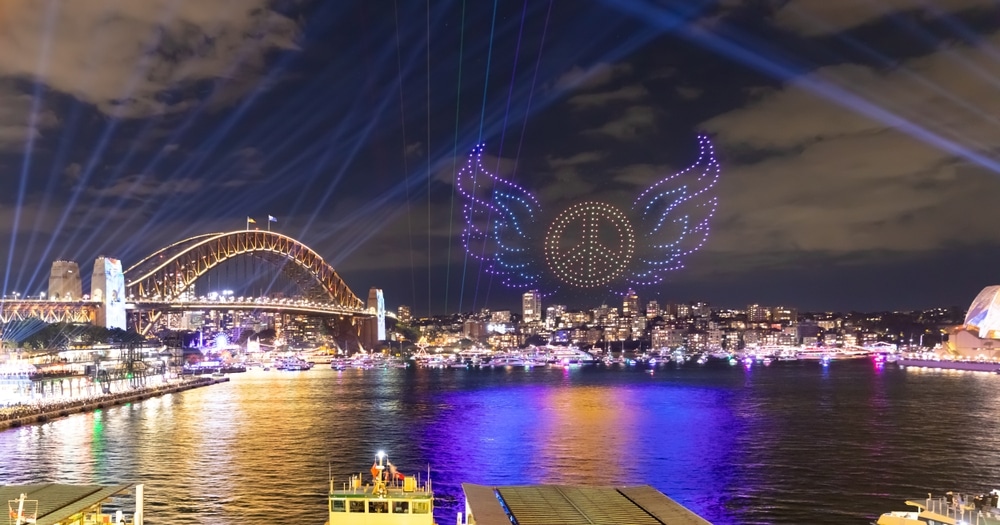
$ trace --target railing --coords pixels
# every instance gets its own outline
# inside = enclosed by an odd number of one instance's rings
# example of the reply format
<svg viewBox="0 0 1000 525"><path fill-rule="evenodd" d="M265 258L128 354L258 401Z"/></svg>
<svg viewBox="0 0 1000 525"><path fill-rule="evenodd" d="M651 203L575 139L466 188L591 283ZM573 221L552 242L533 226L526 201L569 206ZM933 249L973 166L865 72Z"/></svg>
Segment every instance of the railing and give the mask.
<svg viewBox="0 0 1000 525"><path fill-rule="evenodd" d="M926 510L973 525L990 525L1000 518L1000 509L996 508L997 502L997 493L974 496L969 496L956 493L949 493L944 496L935 498L929 493L925 503Z"/></svg>

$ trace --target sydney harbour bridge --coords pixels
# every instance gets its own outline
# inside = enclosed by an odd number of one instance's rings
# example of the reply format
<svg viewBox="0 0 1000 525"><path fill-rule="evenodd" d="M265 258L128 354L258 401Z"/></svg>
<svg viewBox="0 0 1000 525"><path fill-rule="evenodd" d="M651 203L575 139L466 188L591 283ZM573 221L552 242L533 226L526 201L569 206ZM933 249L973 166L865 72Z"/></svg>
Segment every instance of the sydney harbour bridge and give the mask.
<svg viewBox="0 0 1000 525"><path fill-rule="evenodd" d="M362 320L379 318L384 314L355 295L333 267L311 248L288 236L276 232L253 230L197 235L172 244L154 252L122 272L123 296L120 300L127 315L129 328L145 335L163 315L173 312L216 309L257 311L325 317L346 326L360 326ZM298 288L295 298L243 297L221 296L208 298L191 293L196 282L227 262L240 259L251 259L257 264L263 263ZM61 322L103 324L111 308L107 297L95 291L91 295L74 297L6 297L0 300L0 322L36 319L49 323Z"/></svg>

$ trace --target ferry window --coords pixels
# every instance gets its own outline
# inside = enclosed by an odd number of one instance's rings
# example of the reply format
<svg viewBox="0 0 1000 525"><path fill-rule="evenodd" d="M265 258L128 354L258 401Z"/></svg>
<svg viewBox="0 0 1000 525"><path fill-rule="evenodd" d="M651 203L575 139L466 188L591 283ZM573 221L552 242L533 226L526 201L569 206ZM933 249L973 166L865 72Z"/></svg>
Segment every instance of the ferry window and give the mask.
<svg viewBox="0 0 1000 525"><path fill-rule="evenodd" d="M346 500L331 500L331 512L346 512Z"/></svg>
<svg viewBox="0 0 1000 525"><path fill-rule="evenodd" d="M368 513L388 513L389 511L388 501L369 501L368 506Z"/></svg>
<svg viewBox="0 0 1000 525"><path fill-rule="evenodd" d="M408 513L409 507L409 501L397 501L399 500L393 502L393 506L392 513Z"/></svg>
<svg viewBox="0 0 1000 525"><path fill-rule="evenodd" d="M412 511L415 514L425 514L429 512L429 506L428 502L421 502L413 502Z"/></svg>
<svg viewBox="0 0 1000 525"><path fill-rule="evenodd" d="M365 502L360 500L351 500L349 506L349 512L356 513L365 513Z"/></svg>

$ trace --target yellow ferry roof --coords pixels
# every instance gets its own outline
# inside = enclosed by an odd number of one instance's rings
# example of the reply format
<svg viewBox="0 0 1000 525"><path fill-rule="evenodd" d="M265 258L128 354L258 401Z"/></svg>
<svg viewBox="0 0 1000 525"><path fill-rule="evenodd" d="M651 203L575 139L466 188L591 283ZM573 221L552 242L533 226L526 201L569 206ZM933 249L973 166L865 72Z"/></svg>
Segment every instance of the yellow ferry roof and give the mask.
<svg viewBox="0 0 1000 525"><path fill-rule="evenodd" d="M468 508L477 525L510 525L512 516L519 525L545 525L556 523L563 525L613 525L627 523L634 525L710 525L710 523L665 495L648 485L628 487L598 487L547 485L519 486L501 486L495 487L463 483Z"/></svg>
<svg viewBox="0 0 1000 525"><path fill-rule="evenodd" d="M70 485L48 483L42 484L0 486L0 499L6 507L8 502L19 499L21 493L26 494L26 500L38 500L37 520L34 525L55 525L116 495L128 491L133 485L114 485L110 486L92 485Z"/></svg>

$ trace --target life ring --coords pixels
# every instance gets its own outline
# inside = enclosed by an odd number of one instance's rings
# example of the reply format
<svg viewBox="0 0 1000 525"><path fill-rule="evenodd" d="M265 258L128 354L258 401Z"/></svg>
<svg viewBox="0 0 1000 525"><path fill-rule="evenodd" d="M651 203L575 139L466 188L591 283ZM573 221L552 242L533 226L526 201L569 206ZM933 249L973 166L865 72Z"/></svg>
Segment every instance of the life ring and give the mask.
<svg viewBox="0 0 1000 525"><path fill-rule="evenodd" d="M36 519L33 516L24 514L22 513L20 517L24 523L35 523ZM18 520L18 512L14 510L10 510L9 514L11 519Z"/></svg>

